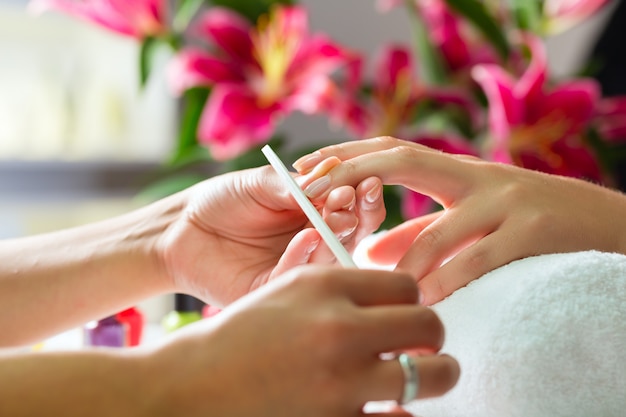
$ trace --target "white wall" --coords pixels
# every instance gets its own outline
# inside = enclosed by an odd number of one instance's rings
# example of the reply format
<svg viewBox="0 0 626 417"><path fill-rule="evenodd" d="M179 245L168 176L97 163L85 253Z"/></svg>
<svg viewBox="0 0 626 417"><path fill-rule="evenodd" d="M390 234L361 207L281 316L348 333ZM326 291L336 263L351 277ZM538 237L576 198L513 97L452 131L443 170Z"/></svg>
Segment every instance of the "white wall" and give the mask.
<svg viewBox="0 0 626 417"><path fill-rule="evenodd" d="M14 1L9 4L4 0L0 6L0 158L82 160L162 160L171 148L171 138L175 131L175 101L166 90L162 71L156 73L156 78L143 93L139 91L137 62L138 46L135 40L112 34L94 26L57 13L27 14L24 5Z"/></svg>

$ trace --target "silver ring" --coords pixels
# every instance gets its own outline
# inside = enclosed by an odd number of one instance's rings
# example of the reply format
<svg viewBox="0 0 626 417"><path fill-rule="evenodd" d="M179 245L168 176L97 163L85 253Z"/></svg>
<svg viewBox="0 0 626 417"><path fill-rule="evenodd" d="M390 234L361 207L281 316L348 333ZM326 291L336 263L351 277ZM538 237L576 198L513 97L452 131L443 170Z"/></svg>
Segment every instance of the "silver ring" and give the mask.
<svg viewBox="0 0 626 417"><path fill-rule="evenodd" d="M404 405L416 399L419 388L419 377L416 363L412 357L405 353L401 353L397 359L401 366L404 376L405 381L402 395L399 401L397 401L398 405Z"/></svg>

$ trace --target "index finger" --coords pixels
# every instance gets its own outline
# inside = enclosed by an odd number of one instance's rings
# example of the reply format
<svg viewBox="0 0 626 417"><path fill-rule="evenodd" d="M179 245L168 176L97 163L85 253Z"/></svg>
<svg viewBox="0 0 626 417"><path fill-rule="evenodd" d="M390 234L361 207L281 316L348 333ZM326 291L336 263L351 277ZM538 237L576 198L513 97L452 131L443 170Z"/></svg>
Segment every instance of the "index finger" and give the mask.
<svg viewBox="0 0 626 417"><path fill-rule="evenodd" d="M476 172L468 162L467 157L447 154L407 142L397 141L395 146L391 147L382 146L378 149L365 141L356 144L365 143L365 147L346 146L341 148L342 152L340 158L351 157L332 169L326 176L318 177L313 173L300 182L309 198L316 200L325 198L331 189L344 185L354 185L368 177L379 177L386 185L400 185L433 198L445 207L449 207L454 202L470 192L473 177ZM360 154L355 154L357 148ZM319 186L324 183L325 188Z"/></svg>
<svg viewBox="0 0 626 417"><path fill-rule="evenodd" d="M316 266L308 266L306 274L309 278L314 278L308 281L314 283L316 291L323 291L325 296L345 298L355 305L363 307L402 304L417 304L418 298L417 282L407 273L381 270L325 268L320 268Z"/></svg>
<svg viewBox="0 0 626 417"><path fill-rule="evenodd" d="M398 146L405 145L411 146L426 151L435 152L433 149L414 143L386 136L356 141L350 141L322 148L310 154L301 157L293 163L293 167L301 174L307 174L322 161L332 156L336 157L343 161L365 154L394 148Z"/></svg>

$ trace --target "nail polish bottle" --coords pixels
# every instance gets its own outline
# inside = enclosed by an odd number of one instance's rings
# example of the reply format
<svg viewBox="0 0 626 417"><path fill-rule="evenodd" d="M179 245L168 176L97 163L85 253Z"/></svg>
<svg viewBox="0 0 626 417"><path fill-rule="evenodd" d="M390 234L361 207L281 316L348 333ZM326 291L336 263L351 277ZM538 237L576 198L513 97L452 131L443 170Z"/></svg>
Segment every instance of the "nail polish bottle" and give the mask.
<svg viewBox="0 0 626 417"><path fill-rule="evenodd" d="M205 305L202 310L202 317L205 318L209 318L214 316L220 312L221 310L220 308L209 305Z"/></svg>
<svg viewBox="0 0 626 417"><path fill-rule="evenodd" d="M135 307L131 307L116 314L117 321L127 324L128 336L128 346L136 346L140 344L143 332L144 324L144 317L140 310Z"/></svg>
<svg viewBox="0 0 626 417"><path fill-rule="evenodd" d="M86 324L84 328L84 345L89 346L116 347L123 347L128 346L128 324L120 321L113 315L97 321L92 321Z"/></svg>
<svg viewBox="0 0 626 417"><path fill-rule="evenodd" d="M168 333L194 322L202 319L202 313L201 313L204 303L201 301L187 294L175 294L174 302L175 302L174 310L167 314L162 321L163 328Z"/></svg>

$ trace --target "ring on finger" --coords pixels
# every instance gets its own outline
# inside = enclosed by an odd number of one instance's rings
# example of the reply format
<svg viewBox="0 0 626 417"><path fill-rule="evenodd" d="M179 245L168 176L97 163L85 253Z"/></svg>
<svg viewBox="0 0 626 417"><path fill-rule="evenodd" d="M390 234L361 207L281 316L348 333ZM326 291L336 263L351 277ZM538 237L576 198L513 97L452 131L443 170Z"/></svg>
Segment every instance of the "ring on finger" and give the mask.
<svg viewBox="0 0 626 417"><path fill-rule="evenodd" d="M416 399L419 391L419 378L417 366L413 357L405 353L401 353L397 358L403 372L404 378L404 382L403 391L400 398L397 402L398 405L404 405Z"/></svg>

